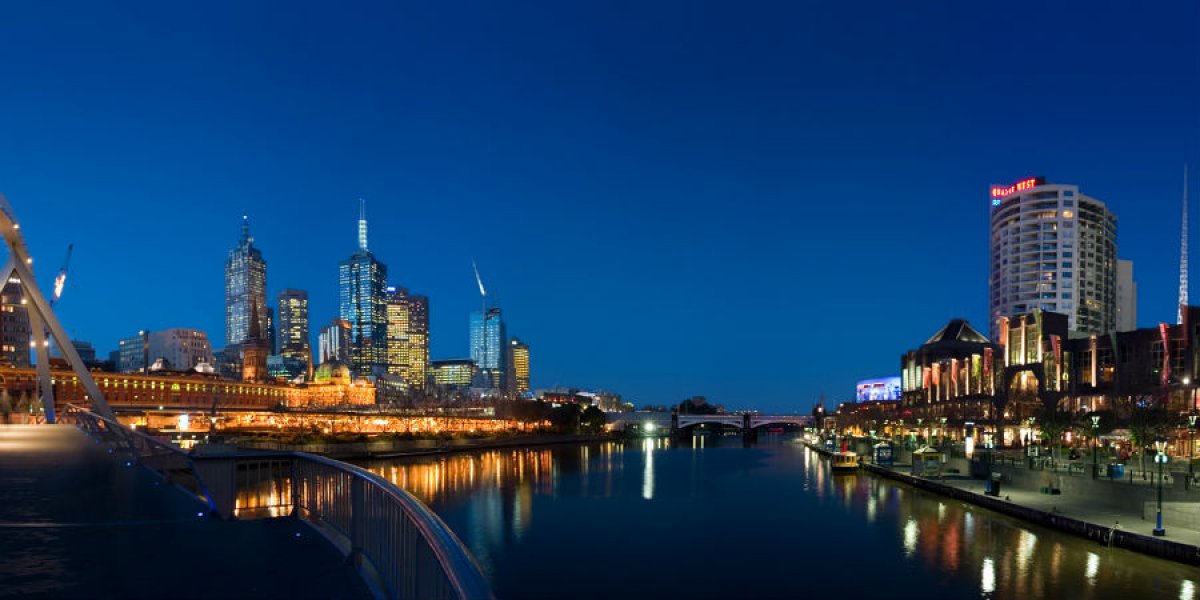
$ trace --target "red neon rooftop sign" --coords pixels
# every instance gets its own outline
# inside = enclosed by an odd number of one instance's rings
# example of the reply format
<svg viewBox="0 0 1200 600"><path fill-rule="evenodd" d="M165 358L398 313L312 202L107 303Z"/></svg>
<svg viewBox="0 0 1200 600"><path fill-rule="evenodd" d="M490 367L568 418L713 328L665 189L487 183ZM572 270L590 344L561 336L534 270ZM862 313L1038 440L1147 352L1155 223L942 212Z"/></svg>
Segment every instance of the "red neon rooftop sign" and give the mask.
<svg viewBox="0 0 1200 600"><path fill-rule="evenodd" d="M1017 192L1024 191L1041 183L1043 178L1032 178L1028 179L1023 179L1007 187L991 186L991 199L996 199L1005 198Z"/></svg>

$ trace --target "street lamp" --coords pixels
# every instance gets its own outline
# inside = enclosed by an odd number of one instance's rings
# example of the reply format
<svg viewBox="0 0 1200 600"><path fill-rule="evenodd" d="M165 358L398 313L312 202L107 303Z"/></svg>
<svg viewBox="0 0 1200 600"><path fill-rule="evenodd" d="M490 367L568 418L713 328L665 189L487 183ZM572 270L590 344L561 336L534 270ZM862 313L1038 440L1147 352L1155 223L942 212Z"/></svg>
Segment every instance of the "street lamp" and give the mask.
<svg viewBox="0 0 1200 600"><path fill-rule="evenodd" d="M1168 457L1164 452L1167 445L1166 440L1160 439L1154 442L1157 453L1155 457L1155 461L1158 465L1158 480L1157 499L1156 526L1152 532L1154 536L1165 536L1165 531L1162 520L1162 504L1163 466L1167 461Z"/></svg>
<svg viewBox="0 0 1200 600"><path fill-rule="evenodd" d="M1188 416L1189 428L1189 454L1188 452L1189 461L1188 478L1186 482L1185 489L1190 489L1193 477L1194 440L1194 436L1196 429L1197 414L1192 414Z"/></svg>
<svg viewBox="0 0 1200 600"><path fill-rule="evenodd" d="M941 425L939 441L941 442L941 445L944 445L946 440L947 434L946 427L947 419L948 418L944 416L940 418Z"/></svg>
<svg viewBox="0 0 1200 600"><path fill-rule="evenodd" d="M1101 418L1099 415L1092 415L1091 417L1093 434L1093 458L1092 479L1098 479L1098 460L1097 456L1098 448L1098 438L1097 436L1099 423Z"/></svg>

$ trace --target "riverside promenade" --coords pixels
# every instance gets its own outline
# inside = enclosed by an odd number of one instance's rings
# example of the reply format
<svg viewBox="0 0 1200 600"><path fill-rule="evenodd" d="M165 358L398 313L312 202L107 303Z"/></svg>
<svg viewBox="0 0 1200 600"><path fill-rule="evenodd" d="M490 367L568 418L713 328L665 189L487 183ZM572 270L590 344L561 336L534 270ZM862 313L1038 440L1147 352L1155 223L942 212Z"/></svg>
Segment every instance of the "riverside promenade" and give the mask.
<svg viewBox="0 0 1200 600"><path fill-rule="evenodd" d="M1183 516L1178 523L1164 517L1165 536L1152 536L1155 525L1153 507L1145 498L1154 491L1152 486L1131 484L1118 480L1093 480L1089 477L1064 475L1039 471L1026 472L1020 467L997 465L995 471L1001 474L1000 493L996 496L986 495L986 481L951 472L931 477L913 475L911 463L882 466L865 462L863 468L868 472L1015 517L1031 523L1067 532L1105 544L1189 564L1200 565L1200 531L1189 513L1200 507L1200 502L1181 501L1177 490L1172 490L1171 515ZM1042 487L1054 487L1062 491L1057 494L1043 493ZM826 450L809 444L810 448L826 455ZM863 460L870 460L864 449Z"/></svg>
<svg viewBox="0 0 1200 600"><path fill-rule="evenodd" d="M163 483L145 468L130 468L71 425L0 425L0 557L0 598L307 598L354 599L372 597L364 581L333 546L300 521L285 518L245 521L224 521L210 515L206 506L179 488Z"/></svg>

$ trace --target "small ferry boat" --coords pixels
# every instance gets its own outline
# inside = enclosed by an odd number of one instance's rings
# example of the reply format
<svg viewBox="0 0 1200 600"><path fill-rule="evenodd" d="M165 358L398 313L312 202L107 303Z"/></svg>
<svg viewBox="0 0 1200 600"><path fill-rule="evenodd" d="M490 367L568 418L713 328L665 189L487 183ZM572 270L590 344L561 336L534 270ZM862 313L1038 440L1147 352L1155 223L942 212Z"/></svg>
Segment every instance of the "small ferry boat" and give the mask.
<svg viewBox="0 0 1200 600"><path fill-rule="evenodd" d="M831 458L831 467L834 473L846 473L855 471L859 469L858 455L854 452L846 450L834 453Z"/></svg>

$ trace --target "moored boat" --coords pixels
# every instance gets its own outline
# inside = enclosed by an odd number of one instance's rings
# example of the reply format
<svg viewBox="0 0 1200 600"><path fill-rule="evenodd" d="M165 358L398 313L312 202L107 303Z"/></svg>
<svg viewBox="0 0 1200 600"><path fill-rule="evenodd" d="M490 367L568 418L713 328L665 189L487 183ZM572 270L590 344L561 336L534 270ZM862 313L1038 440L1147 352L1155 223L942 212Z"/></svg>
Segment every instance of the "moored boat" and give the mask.
<svg viewBox="0 0 1200 600"><path fill-rule="evenodd" d="M859 467L858 455L854 452L846 450L834 453L831 458L831 467L834 473L843 473L856 471Z"/></svg>

